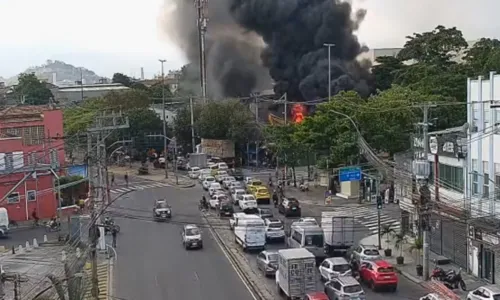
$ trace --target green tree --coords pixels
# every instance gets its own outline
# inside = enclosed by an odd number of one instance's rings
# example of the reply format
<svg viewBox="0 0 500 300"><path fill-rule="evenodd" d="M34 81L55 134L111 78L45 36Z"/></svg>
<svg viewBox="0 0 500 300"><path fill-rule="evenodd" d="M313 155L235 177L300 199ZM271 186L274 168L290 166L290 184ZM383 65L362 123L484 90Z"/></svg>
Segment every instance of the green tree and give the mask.
<svg viewBox="0 0 500 300"><path fill-rule="evenodd" d="M80 105L73 107L68 108L63 111L64 121L64 130L66 136L71 136L80 132L81 133L85 132L87 128L91 125L97 115L99 111L103 110L106 106L105 99L101 98L93 98L85 101Z"/></svg>
<svg viewBox="0 0 500 300"><path fill-rule="evenodd" d="M398 58L390 56L385 56L381 57L378 57L375 62L380 63L372 68L372 73L375 77L376 89L382 91L389 89L392 85L395 79L398 74L405 66Z"/></svg>
<svg viewBox="0 0 500 300"><path fill-rule="evenodd" d="M173 127L174 135L178 144L182 147L185 153L191 152L193 147L192 142L191 119L191 111L189 106L185 106L178 110L176 115L174 119L174 123ZM194 105L193 110L194 119L195 127L195 144L200 142L199 136L200 134L196 127L198 121L202 110L202 105Z"/></svg>
<svg viewBox="0 0 500 300"><path fill-rule="evenodd" d="M48 104L50 100L54 98L52 93L48 87L36 77L34 73L21 73L18 77L18 84L14 88L14 94L19 101L24 104L35 105L39 105Z"/></svg>
<svg viewBox="0 0 500 300"><path fill-rule="evenodd" d="M147 91L132 89L128 90L108 93L104 98L108 109L113 110L120 110L126 111L137 108L144 108L148 107L153 103Z"/></svg>
<svg viewBox="0 0 500 300"><path fill-rule="evenodd" d="M500 71L500 41L496 39L482 38L477 42L468 50L466 56L463 58L472 69L475 75L486 75L490 71Z"/></svg>
<svg viewBox="0 0 500 300"><path fill-rule="evenodd" d="M160 82L153 84L149 89L149 96L153 98L154 102L158 103L162 98L163 96L162 82L160 80ZM165 97L167 98L168 101L172 101L172 99L168 99L173 97L173 95L170 89L166 84L164 89L165 93Z"/></svg>
<svg viewBox="0 0 500 300"><path fill-rule="evenodd" d="M112 78L112 82L115 83L119 83L127 87L131 87L131 86L133 82L132 78L131 78L128 76L121 73L114 73Z"/></svg>
<svg viewBox="0 0 500 300"><path fill-rule="evenodd" d="M134 108L129 110L125 113L129 120L129 125L130 125L128 129L123 130L123 134L130 137L134 139L135 148L140 151L144 151L149 147L147 147L151 142L150 138L147 137L148 134L162 132L163 128L163 123L161 119L156 112L146 107L141 108ZM171 130L167 127L167 136L171 136Z"/></svg>

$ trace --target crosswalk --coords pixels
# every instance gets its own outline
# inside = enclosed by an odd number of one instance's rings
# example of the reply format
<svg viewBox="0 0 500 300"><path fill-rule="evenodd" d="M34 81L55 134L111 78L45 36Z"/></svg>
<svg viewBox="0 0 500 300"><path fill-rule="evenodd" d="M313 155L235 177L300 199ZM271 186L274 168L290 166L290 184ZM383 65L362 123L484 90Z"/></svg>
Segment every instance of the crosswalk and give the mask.
<svg viewBox="0 0 500 300"><path fill-rule="evenodd" d="M116 187L112 187L109 191L114 194L119 194L127 192L145 190L145 189L156 188L165 187L169 187L172 185L165 183L156 182L154 183L138 184L134 183L130 183L129 187L123 186Z"/></svg>
<svg viewBox="0 0 500 300"><path fill-rule="evenodd" d="M337 207L332 210L337 211L344 211L348 212L353 215L356 221L364 226L369 230L372 235L378 233L378 213L376 207L370 206L365 207L355 207L357 208L349 207ZM380 222L381 226L390 224L392 229L398 232L401 227L401 223L397 220L392 217L385 214L381 211L380 218Z"/></svg>

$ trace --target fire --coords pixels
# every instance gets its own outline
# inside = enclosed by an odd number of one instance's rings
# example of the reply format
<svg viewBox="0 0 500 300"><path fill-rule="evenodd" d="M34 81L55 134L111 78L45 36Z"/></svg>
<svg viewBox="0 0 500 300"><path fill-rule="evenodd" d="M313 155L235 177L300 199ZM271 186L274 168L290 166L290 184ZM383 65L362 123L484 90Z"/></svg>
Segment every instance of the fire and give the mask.
<svg viewBox="0 0 500 300"><path fill-rule="evenodd" d="M305 117L306 111L304 105L300 104L294 104L292 107L292 119L294 123L299 123L303 122Z"/></svg>

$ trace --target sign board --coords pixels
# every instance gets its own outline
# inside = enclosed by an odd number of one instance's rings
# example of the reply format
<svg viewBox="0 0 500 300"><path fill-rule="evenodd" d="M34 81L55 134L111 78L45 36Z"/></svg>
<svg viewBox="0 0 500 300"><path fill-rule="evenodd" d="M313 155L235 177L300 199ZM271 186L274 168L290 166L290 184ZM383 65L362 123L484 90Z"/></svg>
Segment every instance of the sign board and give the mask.
<svg viewBox="0 0 500 300"><path fill-rule="evenodd" d="M361 168L357 167L349 167L347 168L341 168L339 172L339 174L340 182L359 181L361 180Z"/></svg>
<svg viewBox="0 0 500 300"><path fill-rule="evenodd" d="M202 153L204 153L213 157L226 158L235 158L235 151L234 142L227 140L205 139L201 139L201 149Z"/></svg>

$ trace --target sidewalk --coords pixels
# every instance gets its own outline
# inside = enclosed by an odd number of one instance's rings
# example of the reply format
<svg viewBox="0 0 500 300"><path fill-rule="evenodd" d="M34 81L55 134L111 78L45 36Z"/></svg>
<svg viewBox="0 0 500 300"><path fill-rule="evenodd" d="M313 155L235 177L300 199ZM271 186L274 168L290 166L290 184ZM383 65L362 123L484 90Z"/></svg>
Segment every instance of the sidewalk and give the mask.
<svg viewBox="0 0 500 300"><path fill-rule="evenodd" d="M392 256L382 258L392 264L398 271L398 272L411 281L417 284L421 284L429 289L433 292L439 292L433 290L433 285L423 280L422 276L418 276L416 269L418 255L417 251L409 252L413 239L408 238L408 242L403 245L402 254L400 250L395 247L394 239L391 239L388 244L384 236L382 239L382 249L388 248L392 249ZM456 290L454 293L462 299L466 299L468 291L475 289L480 286L485 285L486 283L471 275L467 274L465 270L462 270L462 277L467 287L467 291ZM378 235L372 235L362 239L358 244L373 245L378 245ZM439 257L431 251L430 256L430 268L429 272L431 273L434 266L434 261ZM460 269L457 265L451 264L445 265L439 266L446 270L452 269L456 271ZM397 264L396 259L400 255L404 257L404 264L401 265ZM384 256L384 250L381 250L381 255ZM422 258L418 259L421 263Z"/></svg>
<svg viewBox="0 0 500 300"><path fill-rule="evenodd" d="M132 164L132 169L128 166L124 167L120 167L114 166L108 168L108 172L117 175L124 175L127 173L132 177L140 178L148 180L155 181L164 182L182 188L190 188L196 185L195 181L181 174L177 174L177 181L175 174L169 171L168 174L168 178L165 178L165 169L154 169L150 164L149 169L149 175L138 175L138 170L141 164Z"/></svg>

